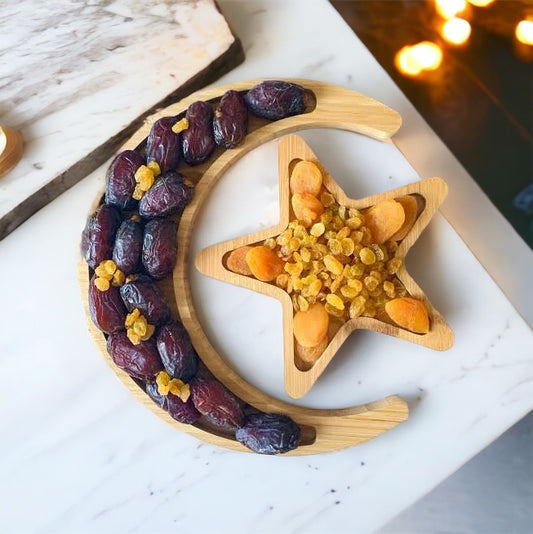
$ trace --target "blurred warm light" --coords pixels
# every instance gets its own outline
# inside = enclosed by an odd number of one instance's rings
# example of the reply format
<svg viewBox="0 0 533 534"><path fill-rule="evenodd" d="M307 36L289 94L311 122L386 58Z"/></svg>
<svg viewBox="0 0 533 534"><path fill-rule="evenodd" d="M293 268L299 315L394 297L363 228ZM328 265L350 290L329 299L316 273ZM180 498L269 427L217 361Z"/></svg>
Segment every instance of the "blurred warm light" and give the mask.
<svg viewBox="0 0 533 534"><path fill-rule="evenodd" d="M533 45L533 20L521 20L517 25L515 31L516 38L521 42L528 45Z"/></svg>
<svg viewBox="0 0 533 534"><path fill-rule="evenodd" d="M424 41L412 46L405 46L396 54L395 61L396 66L399 71L406 75L415 76L426 70L434 70L439 67L442 61L442 52L439 46L434 43L428 41Z"/></svg>
<svg viewBox="0 0 533 534"><path fill-rule="evenodd" d="M422 68L411 54L412 46L405 46L396 54L395 61L397 69L402 73L408 75L415 76L419 74L422 70Z"/></svg>
<svg viewBox="0 0 533 534"><path fill-rule="evenodd" d="M485 7L489 5L495 1L493 0L467 0L470 4L475 6L478 7Z"/></svg>
<svg viewBox="0 0 533 534"><path fill-rule="evenodd" d="M425 70L434 70L440 66L442 59L442 52L439 46L434 43L427 41L420 42L412 47L410 53L417 63Z"/></svg>
<svg viewBox="0 0 533 534"><path fill-rule="evenodd" d="M453 18L448 20L443 24L442 29L442 35L444 39L450 43L458 45L465 43L468 39L470 35L471 31L471 27L468 21L460 18Z"/></svg>
<svg viewBox="0 0 533 534"><path fill-rule="evenodd" d="M466 7L466 0L435 0L435 6L437 11L443 18L448 19L455 17L459 12L463 11Z"/></svg>

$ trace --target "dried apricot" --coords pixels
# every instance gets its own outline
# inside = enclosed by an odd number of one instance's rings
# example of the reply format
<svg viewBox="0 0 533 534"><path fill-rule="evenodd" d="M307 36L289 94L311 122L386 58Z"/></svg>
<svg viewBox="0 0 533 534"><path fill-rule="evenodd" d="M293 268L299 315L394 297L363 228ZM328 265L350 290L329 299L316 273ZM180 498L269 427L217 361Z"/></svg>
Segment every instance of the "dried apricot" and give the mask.
<svg viewBox="0 0 533 534"><path fill-rule="evenodd" d="M238 248L231 251L226 260L226 267L231 271L235 273L240 274L247 276L252 275L252 272L246 260L247 253L253 248L250 246L243 246Z"/></svg>
<svg viewBox="0 0 533 534"><path fill-rule="evenodd" d="M253 247L247 251L246 258L246 262L254 277L262 281L269 282L274 280L277 276L283 272L285 263L275 252L263 245Z"/></svg>
<svg viewBox="0 0 533 534"><path fill-rule="evenodd" d="M401 204L404 210L405 214L405 218L404 222L400 228L390 239L397 241L404 239L404 238L412 227L417 218L418 214L418 203L415 197L411 195L407 195L394 199Z"/></svg>
<svg viewBox="0 0 533 534"><path fill-rule="evenodd" d="M409 297L404 297L391 300L385 304L385 311L394 322L399 326L407 329L415 333L426 334L429 330L429 319L427 310L424 304L419 300Z"/></svg>
<svg viewBox="0 0 533 534"><path fill-rule="evenodd" d="M310 227L315 222L317 222L324 211L324 206L316 197L309 193L294 193L291 198L291 203L294 214L304 227Z"/></svg>
<svg viewBox="0 0 533 534"><path fill-rule="evenodd" d="M329 316L323 304L319 303L314 303L305 311L298 311L294 316L294 335L298 343L304 347L314 347L320 343L327 335L329 323Z"/></svg>
<svg viewBox="0 0 533 534"><path fill-rule="evenodd" d="M320 168L314 162L302 160L295 165L290 176L290 189L293 194L298 193L308 193L316 197L320 192L323 180Z"/></svg>
<svg viewBox="0 0 533 534"><path fill-rule="evenodd" d="M364 215L365 225L370 231L374 243L381 244L388 240L393 235L400 230L405 220L405 213L402 204L391 199L379 202L365 211Z"/></svg>

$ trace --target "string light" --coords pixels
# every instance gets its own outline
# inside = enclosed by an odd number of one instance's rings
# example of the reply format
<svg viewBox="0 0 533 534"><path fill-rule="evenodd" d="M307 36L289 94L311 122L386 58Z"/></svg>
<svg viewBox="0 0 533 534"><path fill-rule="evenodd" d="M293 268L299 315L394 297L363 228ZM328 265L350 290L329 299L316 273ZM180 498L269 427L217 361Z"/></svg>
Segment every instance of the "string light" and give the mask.
<svg viewBox="0 0 533 534"><path fill-rule="evenodd" d="M468 21L460 18L453 18L448 20L443 24L441 32L443 38L448 42L452 44L459 45L464 44L468 39L471 33L471 27Z"/></svg>
<svg viewBox="0 0 533 534"><path fill-rule="evenodd" d="M450 19L454 17L459 13L465 9L467 5L465 0L435 0L435 7L437 11L442 17L446 19Z"/></svg>
<svg viewBox="0 0 533 534"><path fill-rule="evenodd" d="M533 20L521 20L517 25L515 29L515 35L518 40L523 43L527 45L533 45Z"/></svg>

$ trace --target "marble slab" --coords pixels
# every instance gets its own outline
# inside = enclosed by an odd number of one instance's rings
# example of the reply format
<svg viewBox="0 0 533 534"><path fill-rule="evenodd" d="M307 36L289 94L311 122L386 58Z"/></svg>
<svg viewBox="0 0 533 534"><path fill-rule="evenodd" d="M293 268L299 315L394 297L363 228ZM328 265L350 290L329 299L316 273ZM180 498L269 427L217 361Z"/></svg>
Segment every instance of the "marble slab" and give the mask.
<svg viewBox="0 0 533 534"><path fill-rule="evenodd" d="M213 0L149 0L141 3L130 0L49 2L25 0L5 4L0 12L2 101L0 108L0 124L19 129L25 142L23 158L14 169L0 180L0 240L40 208L100 165L139 127L145 117L170 100L178 99L215 80L243 60L242 47Z"/></svg>
<svg viewBox="0 0 533 534"><path fill-rule="evenodd" d="M509 273L493 251L513 239L512 229L498 223L497 212L381 68L329 4L323 0L259 1L221 0L221 10L243 42L247 60L219 81L223 83L270 76L313 78L361 91L400 111L404 122L398 147L352 134L330 130L312 130L301 133L330 171L353 195L374 192L438 174L450 184L450 197L407 257L410 271L455 330L456 344L449 352L434 352L367 331L350 339L334 365L301 404L328 407L361 403L391 393L401 393L410 403L412 417L396 429L364 445L336 453L310 457L269 457L231 452L202 443L165 425L133 399L99 356L88 335L76 278L79 236L94 195L102 187L105 166L100 167L0 242L3 275L0 279L2 334L0 338L0 504L0 531L7 534L26 532L82 533L171 532L351 534L373 532L441 482L533 408L533 332L500 288L509 282L501 272L496 284L486 266ZM283 398L280 310L274 300L191 273L196 300L201 304L204 327L244 376L270 393ZM277 213L277 173L275 169L275 142L251 152L223 178L195 230L195 247L271 224ZM489 245L477 221L463 213L470 206L475 216L492 220L498 230ZM529 262L528 253L517 245L515 262ZM485 251L482 264L471 250ZM525 275L512 283L528 287Z"/></svg>

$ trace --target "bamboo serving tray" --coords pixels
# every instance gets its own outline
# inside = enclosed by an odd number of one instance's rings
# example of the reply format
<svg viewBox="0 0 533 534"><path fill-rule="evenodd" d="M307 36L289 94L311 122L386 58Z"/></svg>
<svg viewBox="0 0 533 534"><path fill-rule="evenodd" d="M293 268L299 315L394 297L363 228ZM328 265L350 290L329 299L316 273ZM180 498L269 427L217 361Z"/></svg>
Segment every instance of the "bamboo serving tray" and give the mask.
<svg viewBox="0 0 533 534"><path fill-rule="evenodd" d="M310 92L313 102L306 113L277 121L269 122L250 115L249 132L241 145L231 150L218 149L206 163L192 167L180 163L178 170L196 184L194 197L181 216L178 228L178 255L172 279L163 280L160 284L175 317L182 321L200 358L217 379L243 401L264 412L285 413L302 427L301 445L287 455L315 454L340 450L365 442L391 429L408 418L407 402L394 395L367 404L341 409L310 409L284 402L268 395L245 381L212 346L200 323L193 303L188 277L190 245L195 223L205 201L215 184L233 164L251 150L266 142L293 132L310 128L337 128L363 134L378 140L386 140L398 130L401 124L401 117L394 111L368 96L323 82L297 79L290 81L300 84ZM284 230L289 220L288 167L293 159L309 159L318 162L318 158L298 136L289 136L280 142L279 158L280 178L280 223L272 229L218 244L201 252L195 262L200 271L211 276L278 298L283 305L285 387L292 397L301 397L311 388L352 330L364 328L381 332L440 350L448 349L453 342L453 335L449 327L405 270L401 270L398 276L413 297L423 300L429 310L431 322L430 332L422 336L370 318L361 318L347 322L339 330L322 356L310 370L304 371L295 365L292 326L292 305L289 294L274 286L232 273L225 268L222 260L225 253L243 244L261 241ZM79 280L90 332L99 350L120 379L139 401L176 429L213 444L240 451L250 452L231 435L202 422L194 425L180 424L156 405L131 377L117 367L107 353L105 336L93 325L88 312L87 294L90 274L86 263L79 262ZM379 200L409 194L419 194L424 200L424 206L413 227L400 244L397 254L403 258L429 221L446 195L446 184L440 179L423 180L396 190L358 200L348 199L330 176L326 174L325 184L342 204L359 208L370 206ZM202 90L162 110L150 118L120 150L134 149L143 145L153 123L161 117L182 115L192 102L199 100L215 102L228 90L246 91L263 80L253 80ZM92 207L92 211L101 201L101 192Z"/></svg>

